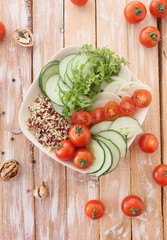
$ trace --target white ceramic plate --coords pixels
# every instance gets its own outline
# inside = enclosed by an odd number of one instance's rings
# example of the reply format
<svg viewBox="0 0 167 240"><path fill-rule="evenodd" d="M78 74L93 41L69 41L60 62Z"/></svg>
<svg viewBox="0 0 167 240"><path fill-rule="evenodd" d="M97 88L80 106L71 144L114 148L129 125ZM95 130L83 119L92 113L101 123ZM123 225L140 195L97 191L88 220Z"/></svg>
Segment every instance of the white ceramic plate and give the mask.
<svg viewBox="0 0 167 240"><path fill-rule="evenodd" d="M20 109L19 114L19 121L20 127L25 136L37 147L43 152L58 162L74 170L85 173L84 172L84 170L79 169L74 166L70 161L63 161L57 158L54 153L49 150L51 149L47 147L43 147L37 140L34 136L28 129L26 125L26 122L30 114L28 108L35 100L41 93L38 82L39 74L38 74L36 78L35 78L26 95ZM81 46L69 46L67 47L62 49L55 54L49 61L57 60L60 61L66 56L77 53L80 49ZM146 116L148 109L149 108L144 108L146 109L141 109L136 113L135 118L138 119L139 123L142 124ZM128 147L130 146L134 139L134 138L128 140Z"/></svg>

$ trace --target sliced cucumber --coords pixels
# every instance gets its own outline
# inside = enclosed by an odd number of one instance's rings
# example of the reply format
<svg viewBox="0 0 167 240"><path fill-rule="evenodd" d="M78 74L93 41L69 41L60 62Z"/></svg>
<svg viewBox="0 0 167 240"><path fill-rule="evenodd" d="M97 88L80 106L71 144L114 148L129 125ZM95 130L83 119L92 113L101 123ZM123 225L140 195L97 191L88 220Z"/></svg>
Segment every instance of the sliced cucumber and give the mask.
<svg viewBox="0 0 167 240"><path fill-rule="evenodd" d="M113 156L111 151L107 144L105 142L98 139L98 142L100 146L104 149L105 155L105 160L103 165L101 169L94 174L98 177L106 173L111 167L113 163Z"/></svg>
<svg viewBox="0 0 167 240"><path fill-rule="evenodd" d="M63 107L60 106L53 102L51 102L52 106L55 111L56 112L57 112L61 115L62 115Z"/></svg>
<svg viewBox="0 0 167 240"><path fill-rule="evenodd" d="M128 116L123 116L125 117L120 117L118 118L114 121L113 122L110 126L109 129L111 129L119 132L125 137L128 139L137 135L143 132L143 128L142 127L136 119Z"/></svg>
<svg viewBox="0 0 167 240"><path fill-rule="evenodd" d="M59 62L57 61L54 61L50 62L43 67L40 73L39 80L39 86L42 92L46 95L45 88L47 80L54 75L59 73Z"/></svg>
<svg viewBox="0 0 167 240"><path fill-rule="evenodd" d="M77 56L72 60L72 63L71 68L72 72L76 69L78 69L82 67L85 67L83 66L87 63L88 59L87 55L84 53L80 54L75 55ZM75 76L75 73L74 74Z"/></svg>
<svg viewBox="0 0 167 240"><path fill-rule="evenodd" d="M58 85L61 92L69 91L71 89L62 81L64 80L60 77L58 81Z"/></svg>
<svg viewBox="0 0 167 240"><path fill-rule="evenodd" d="M66 57L60 62L59 67L59 72L62 79L64 80L64 76L67 68L67 66L71 59L73 59L76 55L77 54L73 54L71 55L70 55Z"/></svg>
<svg viewBox="0 0 167 240"><path fill-rule="evenodd" d="M105 152L101 145L96 140L92 139L91 140L88 146L88 147L94 156L94 161L92 165L84 171L87 172L85 173L92 174L98 172L102 167L104 165L105 159Z"/></svg>
<svg viewBox="0 0 167 240"><path fill-rule="evenodd" d="M71 83L72 85L74 80L74 75L72 69L72 65L73 59L72 59L68 62L65 74L67 78L68 77L69 78L65 80L67 81L66 82L68 81L66 80L69 80Z"/></svg>
<svg viewBox="0 0 167 240"><path fill-rule="evenodd" d="M103 137L110 140L111 141L119 148L121 156L121 158L124 158L126 156L127 150L127 143L123 136L118 132L114 130L105 130L107 131L102 131L96 134L96 135L92 135L94 139L95 138L96 138L97 135L99 135L102 137Z"/></svg>
<svg viewBox="0 0 167 240"><path fill-rule="evenodd" d="M58 83L60 76L59 74L56 74L54 75L48 79L46 83L45 90L46 94L50 100L58 105L63 107L63 104L60 97L60 90L58 84Z"/></svg>
<svg viewBox="0 0 167 240"><path fill-rule="evenodd" d="M113 163L112 164L105 174L109 173L115 169L118 165L120 160L120 156L121 157L119 148L112 142L110 140L103 137L99 135L97 135L96 138L97 139L103 142L107 145L110 150L112 154L113 159ZM106 160L107 158L109 156L106 156Z"/></svg>
<svg viewBox="0 0 167 240"><path fill-rule="evenodd" d="M64 83L67 84L67 85L70 89L72 86L72 84L66 72L68 64L76 55L77 54L73 54L71 55L70 55L66 57L61 61L59 65L59 69L60 75Z"/></svg>
<svg viewBox="0 0 167 240"><path fill-rule="evenodd" d="M99 132L104 130L108 130L109 126L111 125L112 121L104 121L99 123L98 123L92 126L91 129L90 128L92 134L97 134Z"/></svg>

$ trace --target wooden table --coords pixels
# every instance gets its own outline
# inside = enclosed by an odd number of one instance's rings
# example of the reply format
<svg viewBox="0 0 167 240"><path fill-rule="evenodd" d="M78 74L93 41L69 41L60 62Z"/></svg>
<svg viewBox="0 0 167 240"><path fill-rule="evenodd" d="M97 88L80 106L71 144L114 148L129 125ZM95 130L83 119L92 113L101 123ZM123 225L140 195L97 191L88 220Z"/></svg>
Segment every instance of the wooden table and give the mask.
<svg viewBox="0 0 167 240"><path fill-rule="evenodd" d="M158 21L150 15L149 11L144 21L136 25L131 25L126 22L123 15L123 10L128 0L89 0L88 4L82 7L78 7L72 4L70 0L47 0L43 1L31 0L0 0L0 20L5 23L7 31L6 39L0 43L0 81L1 103L0 112L1 162L11 159L19 161L22 167L22 172L18 178L10 182L0 182L0 239L5 240L87 240L131 240L167 240L167 189L160 187L152 180L152 169L161 162L167 162L167 129L166 125L167 115L166 100L167 80L167 18ZM158 137L160 145L157 151L152 154L144 154L139 150L136 139L131 147L126 158L120 162L119 167L112 173L96 181L89 177L66 168L48 157L31 144L22 133L17 134L19 129L18 118L19 109L24 97L34 78L42 67L56 51L67 45L89 43L96 47L107 46L130 61L130 69L145 83L151 86L153 93L153 100L144 124L144 131L153 133ZM139 195L143 199L145 206L145 213L139 217L131 219L123 215L120 205L123 198L129 194ZM138 41L139 32L144 27L149 25L158 26L162 35L160 45L151 49L145 49ZM106 206L105 216L100 220L92 221L84 215L84 204L91 199L100 199ZM34 37L34 48L23 48L16 44L13 37L14 30L22 26L32 30ZM41 201L33 197L27 190L41 183L42 181L46 182L49 189L49 197ZM141 0L148 8L150 0Z"/></svg>

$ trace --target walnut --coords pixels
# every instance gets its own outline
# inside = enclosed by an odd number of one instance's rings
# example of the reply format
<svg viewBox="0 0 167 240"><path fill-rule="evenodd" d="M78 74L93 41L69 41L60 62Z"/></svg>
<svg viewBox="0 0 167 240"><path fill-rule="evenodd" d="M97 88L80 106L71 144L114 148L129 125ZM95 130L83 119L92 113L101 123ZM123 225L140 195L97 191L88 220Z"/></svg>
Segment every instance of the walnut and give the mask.
<svg viewBox="0 0 167 240"><path fill-rule="evenodd" d="M44 182L41 182L43 183L35 187L36 188L32 190L34 197L38 198L39 199L43 199L47 196L49 192Z"/></svg>
<svg viewBox="0 0 167 240"><path fill-rule="evenodd" d="M25 47L29 47L33 46L33 36L29 29L23 28L18 28L20 29L16 29L14 33L14 38L19 45Z"/></svg>
<svg viewBox="0 0 167 240"><path fill-rule="evenodd" d="M20 163L15 160L9 160L5 162L0 166L0 179L3 181L8 181L15 178L19 175L21 168Z"/></svg>

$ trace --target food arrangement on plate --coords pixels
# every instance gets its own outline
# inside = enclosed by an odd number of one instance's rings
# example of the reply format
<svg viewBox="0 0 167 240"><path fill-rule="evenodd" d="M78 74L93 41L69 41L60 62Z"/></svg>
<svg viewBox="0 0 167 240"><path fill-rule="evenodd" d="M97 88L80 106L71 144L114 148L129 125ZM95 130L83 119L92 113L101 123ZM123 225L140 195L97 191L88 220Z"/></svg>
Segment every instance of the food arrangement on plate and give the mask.
<svg viewBox="0 0 167 240"><path fill-rule="evenodd" d="M20 113L20 126L27 137L39 148L53 158L63 164L81 172L90 174L94 174L98 177L111 172L117 167L121 158L125 158L128 148L136 136L144 131L141 125L143 122L152 99L150 87L143 83L136 77L132 74L127 66L127 61L123 58L118 57L116 54L106 47L94 49L91 45L86 44L82 46L67 47L63 49L48 62L42 69L39 75L33 83L21 108ZM25 111L24 119L22 118Z"/></svg>

